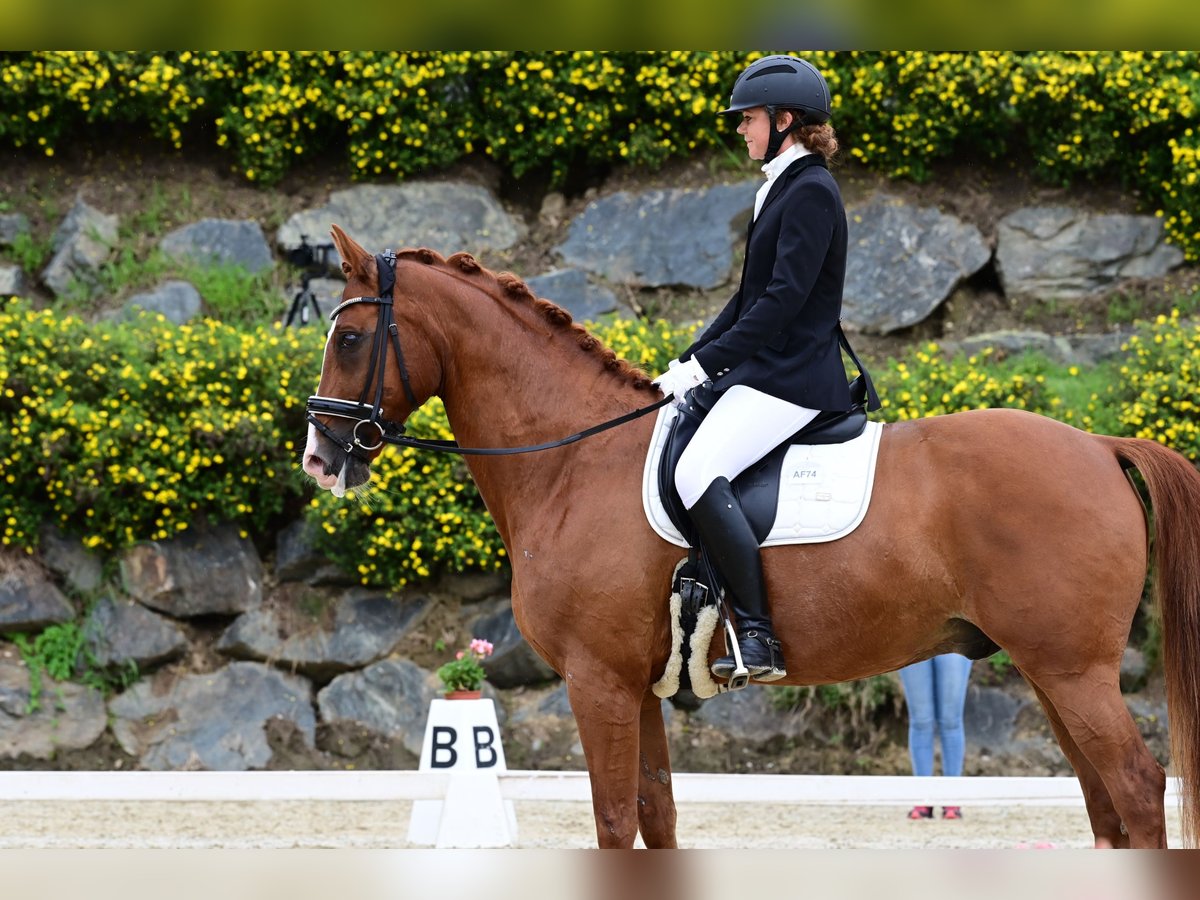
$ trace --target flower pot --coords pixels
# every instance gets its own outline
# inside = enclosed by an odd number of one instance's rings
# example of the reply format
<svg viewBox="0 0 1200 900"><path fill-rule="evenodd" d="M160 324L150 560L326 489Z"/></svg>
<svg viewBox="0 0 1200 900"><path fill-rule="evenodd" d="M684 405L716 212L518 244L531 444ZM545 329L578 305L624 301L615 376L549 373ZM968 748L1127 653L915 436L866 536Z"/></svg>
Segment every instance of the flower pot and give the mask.
<svg viewBox="0 0 1200 900"><path fill-rule="evenodd" d="M444 698L448 700L476 700L481 699L481 688L474 690L457 690L449 691L444 694Z"/></svg>

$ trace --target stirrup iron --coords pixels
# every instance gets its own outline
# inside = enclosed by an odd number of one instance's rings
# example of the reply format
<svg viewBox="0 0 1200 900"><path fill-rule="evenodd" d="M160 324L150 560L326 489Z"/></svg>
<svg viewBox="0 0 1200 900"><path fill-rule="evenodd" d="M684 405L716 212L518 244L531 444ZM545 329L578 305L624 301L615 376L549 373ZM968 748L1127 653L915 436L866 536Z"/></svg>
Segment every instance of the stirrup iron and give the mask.
<svg viewBox="0 0 1200 900"><path fill-rule="evenodd" d="M743 660L739 642L731 618L727 615L723 615L723 619L726 633L726 641L727 649L732 645L732 654L735 665L734 671L729 678L724 690L731 691L737 691L746 688L750 680L750 674Z"/></svg>

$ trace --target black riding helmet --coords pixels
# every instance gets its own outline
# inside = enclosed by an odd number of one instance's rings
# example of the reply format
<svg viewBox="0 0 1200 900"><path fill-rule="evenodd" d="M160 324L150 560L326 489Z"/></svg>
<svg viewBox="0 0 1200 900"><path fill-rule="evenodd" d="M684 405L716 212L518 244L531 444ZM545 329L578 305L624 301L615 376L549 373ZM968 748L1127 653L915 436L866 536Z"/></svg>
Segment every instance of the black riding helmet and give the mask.
<svg viewBox="0 0 1200 900"><path fill-rule="evenodd" d="M764 161L769 162L775 157L786 134L799 126L826 123L831 116L831 102L829 88L823 76L812 64L802 59L787 55L771 55L753 62L739 76L735 82L728 107L719 112L725 114L738 113L750 108L765 107L771 119L771 135ZM798 113L792 126L783 132L775 128L775 113L783 108Z"/></svg>

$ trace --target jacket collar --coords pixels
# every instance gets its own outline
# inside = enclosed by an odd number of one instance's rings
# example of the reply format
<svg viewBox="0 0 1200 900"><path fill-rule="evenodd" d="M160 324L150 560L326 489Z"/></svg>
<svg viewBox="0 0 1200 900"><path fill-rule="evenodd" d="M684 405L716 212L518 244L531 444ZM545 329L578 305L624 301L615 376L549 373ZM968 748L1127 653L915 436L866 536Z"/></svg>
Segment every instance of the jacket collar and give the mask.
<svg viewBox="0 0 1200 900"><path fill-rule="evenodd" d="M827 167L826 161L822 155L815 153L809 153L792 162L773 182L759 212L759 217L753 221L760 221L763 213L772 202L794 178L811 166Z"/></svg>

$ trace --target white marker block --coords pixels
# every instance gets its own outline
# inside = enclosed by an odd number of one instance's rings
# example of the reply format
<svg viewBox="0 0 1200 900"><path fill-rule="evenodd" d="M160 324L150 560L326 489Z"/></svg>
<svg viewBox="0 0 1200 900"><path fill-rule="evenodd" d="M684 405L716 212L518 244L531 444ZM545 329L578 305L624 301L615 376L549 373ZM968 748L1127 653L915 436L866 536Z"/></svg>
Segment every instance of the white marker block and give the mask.
<svg viewBox="0 0 1200 900"><path fill-rule="evenodd" d="M445 801L423 800L414 801L408 836L408 843L441 848L478 848L511 846L516 843L517 828L514 804L501 798L498 776L507 770L494 703L491 699L463 700L436 699L431 702L419 765L419 771L450 773Z"/></svg>

